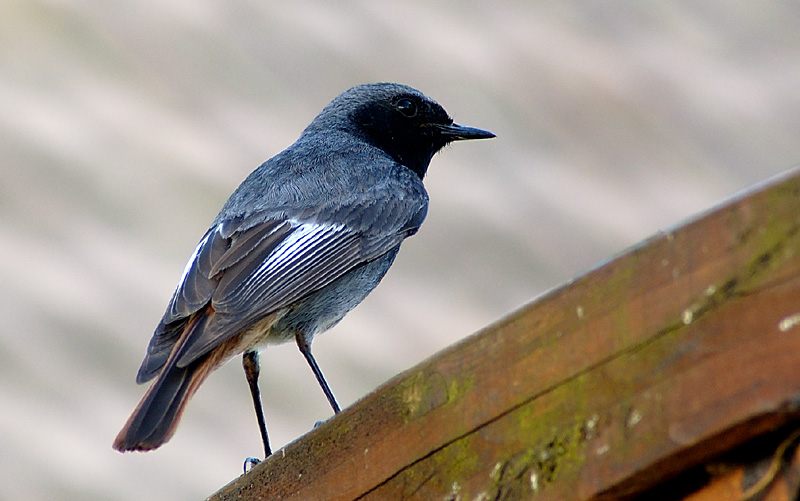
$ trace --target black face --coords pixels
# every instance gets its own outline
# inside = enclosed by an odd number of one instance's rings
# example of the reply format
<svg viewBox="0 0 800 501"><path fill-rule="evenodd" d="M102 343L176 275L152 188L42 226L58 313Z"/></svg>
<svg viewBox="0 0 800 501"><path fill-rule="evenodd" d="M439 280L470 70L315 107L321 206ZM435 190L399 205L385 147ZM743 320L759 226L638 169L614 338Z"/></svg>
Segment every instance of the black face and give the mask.
<svg viewBox="0 0 800 501"><path fill-rule="evenodd" d="M460 140L488 138L495 137L491 132L455 124L440 105L417 90L402 84L388 83L376 83L357 86L345 91L326 106L305 130L304 134L318 134L335 129L365 140L388 154L399 163L411 169L421 178L425 175L432 156L449 142Z"/></svg>
<svg viewBox="0 0 800 501"><path fill-rule="evenodd" d="M441 106L430 100L413 94L403 93L384 99L374 100L360 107L353 115L353 119L369 141L389 154L400 163L410 168L420 176L423 177L433 155L454 138L443 134L439 126L452 126L453 121Z"/></svg>

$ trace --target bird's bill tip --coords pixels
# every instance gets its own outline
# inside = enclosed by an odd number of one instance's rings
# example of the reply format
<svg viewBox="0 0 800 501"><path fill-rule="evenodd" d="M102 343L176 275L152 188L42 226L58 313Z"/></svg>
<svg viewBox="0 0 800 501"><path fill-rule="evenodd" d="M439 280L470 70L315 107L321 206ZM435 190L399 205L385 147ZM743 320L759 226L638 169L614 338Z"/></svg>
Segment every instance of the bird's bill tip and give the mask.
<svg viewBox="0 0 800 501"><path fill-rule="evenodd" d="M484 130L472 127L464 126L453 123L454 124L445 125L437 124L437 128L441 134L451 140L461 140L486 139L497 137L494 133Z"/></svg>

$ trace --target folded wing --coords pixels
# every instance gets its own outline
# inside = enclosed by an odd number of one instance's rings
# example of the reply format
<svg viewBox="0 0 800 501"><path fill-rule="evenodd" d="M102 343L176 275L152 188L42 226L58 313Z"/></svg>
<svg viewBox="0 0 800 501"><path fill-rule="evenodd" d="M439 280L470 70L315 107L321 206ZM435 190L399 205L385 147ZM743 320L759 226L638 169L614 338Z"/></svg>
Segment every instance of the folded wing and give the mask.
<svg viewBox="0 0 800 501"><path fill-rule="evenodd" d="M403 239L416 231L426 215L427 199L384 199L382 203L331 204L332 209L322 208L290 214L283 212L263 212L226 219L213 226L201 240L187 264L178 286L152 339L137 377L139 383L152 379L162 368L177 344L178 353L173 359L178 367L185 367L260 319L322 288L359 265L370 261L397 247ZM187 338L181 338L186 326L195 314L207 314L209 304L214 311L200 329L193 329Z"/></svg>

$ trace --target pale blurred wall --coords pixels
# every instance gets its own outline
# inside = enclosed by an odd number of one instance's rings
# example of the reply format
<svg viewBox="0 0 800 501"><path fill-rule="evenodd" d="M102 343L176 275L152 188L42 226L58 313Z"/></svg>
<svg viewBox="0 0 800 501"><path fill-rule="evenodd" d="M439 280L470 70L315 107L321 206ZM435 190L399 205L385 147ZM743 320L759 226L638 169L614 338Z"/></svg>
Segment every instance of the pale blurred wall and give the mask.
<svg viewBox="0 0 800 501"><path fill-rule="evenodd" d="M350 404L392 376L640 240L709 207L738 190L800 163L800 5L796 2L453 2L410 1L358 2L168 1L106 2L7 0L0 9L0 290L0 499L202 499L239 474L244 456L260 454L260 442L238 360L214 375L197 395L172 443L153 453L120 455L109 448L112 440L145 389L132 382L147 343L191 251L230 192L258 164L287 146L330 99L353 84L388 80L412 84L441 102L458 122L490 129L498 139L453 146L434 159L427 182L432 201L428 222L404 247L394 268L374 294L335 329L315 342L315 352L342 404ZM264 352L262 386L271 438L278 447L302 434L331 411L294 345Z"/></svg>

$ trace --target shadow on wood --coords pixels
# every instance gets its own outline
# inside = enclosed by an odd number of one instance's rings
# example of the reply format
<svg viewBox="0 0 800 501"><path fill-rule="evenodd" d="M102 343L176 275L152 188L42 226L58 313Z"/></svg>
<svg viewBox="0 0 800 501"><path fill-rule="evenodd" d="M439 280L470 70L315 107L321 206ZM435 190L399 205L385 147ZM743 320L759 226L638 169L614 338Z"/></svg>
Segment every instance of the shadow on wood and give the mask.
<svg viewBox="0 0 800 501"><path fill-rule="evenodd" d="M793 171L749 192L679 228L659 234L574 281L537 299L534 303L400 375L216 493L211 499L529 499L617 499L639 495L661 485L670 490L685 472L703 470L705 480L695 482L694 495L729 481L731 496L713 499L735 499L758 478L726 471L717 475L710 466L726 453L800 422L800 171Z"/></svg>

